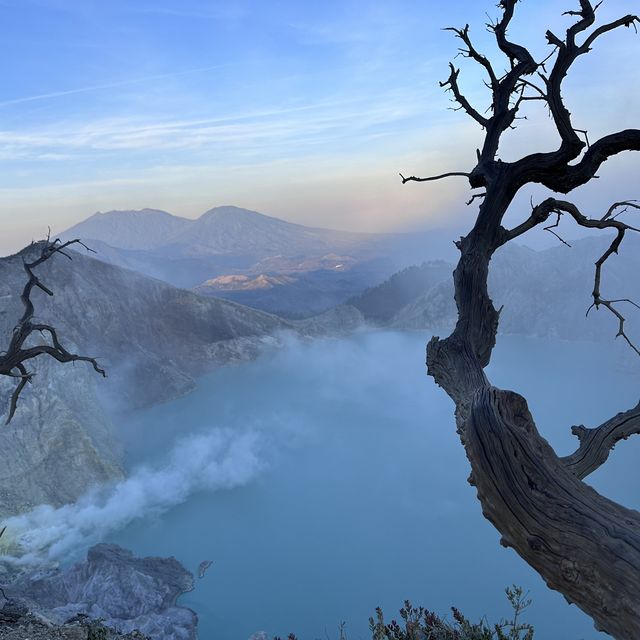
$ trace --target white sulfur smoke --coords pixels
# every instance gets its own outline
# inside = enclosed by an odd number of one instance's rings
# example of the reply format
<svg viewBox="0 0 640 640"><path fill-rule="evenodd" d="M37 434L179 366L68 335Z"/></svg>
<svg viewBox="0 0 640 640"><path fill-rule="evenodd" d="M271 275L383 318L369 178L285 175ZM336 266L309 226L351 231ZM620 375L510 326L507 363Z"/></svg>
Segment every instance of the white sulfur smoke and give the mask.
<svg viewBox="0 0 640 640"><path fill-rule="evenodd" d="M159 468L142 467L134 471L130 477L118 483L92 491L75 503L56 508L48 505L42 505L25 514L14 517L5 522L14 550L8 560L21 564L37 564L62 560L103 539L109 534L122 529L136 519L155 514L160 514L185 501L192 493L203 490L223 490L246 484L256 476L263 466L258 457L259 437L253 432L240 434L226 429L215 429L205 434L192 436L178 442L172 451L166 464Z"/></svg>

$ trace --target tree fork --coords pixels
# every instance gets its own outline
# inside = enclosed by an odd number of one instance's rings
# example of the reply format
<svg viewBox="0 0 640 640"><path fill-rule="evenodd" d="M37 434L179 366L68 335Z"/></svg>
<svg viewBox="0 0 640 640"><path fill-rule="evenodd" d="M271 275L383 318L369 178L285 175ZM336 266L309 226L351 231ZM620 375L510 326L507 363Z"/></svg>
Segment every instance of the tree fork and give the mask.
<svg viewBox="0 0 640 640"><path fill-rule="evenodd" d="M607 460L609 450L620 440L640 431L640 405L609 420L596 429L573 427L581 445L574 454L561 459L539 434L524 399L516 393L493 388L484 372L495 344L499 317L487 290L489 263L494 252L503 244L546 222L550 215L568 214L578 225L588 228L616 230L616 237L596 265L593 304L606 307L619 320L619 334L635 348L624 332L624 317L613 305L631 300L608 300L600 296L600 275L603 264L618 249L626 231L639 230L621 221L617 210L633 201L614 204L602 217L586 217L571 203L549 198L534 207L529 218L509 231L502 226L503 217L519 189L530 183L539 183L564 194L590 181L603 163L618 153L640 149L640 130L624 130L601 138L585 149L561 95L561 83L578 57L589 52L597 38L622 27L637 27L639 16L629 15L586 32L582 46L575 41L595 23L597 7L588 0L580 0L580 9L566 13L578 18L567 30L564 40L547 31L547 41L556 49L540 63L535 62L527 49L505 37L518 0L499 0L502 18L491 26L500 50L509 58L511 69L498 79L487 59L473 46L468 26L453 31L464 43L463 55L484 67L491 79L492 115L482 118L462 93L459 70L450 66L451 74L443 85L450 89L458 106L486 129L484 144L472 171L448 173L428 178L403 178L403 183L467 175L470 187L486 189L473 229L456 243L461 254L453 276L458 318L452 334L444 340L434 336L427 347L427 371L456 403L456 425L472 468L471 482L476 486L483 513L502 535L502 544L513 549L555 589L593 618L597 628L621 640L640 639L640 514L603 497L581 480ZM501 135L512 125L522 104L529 100L545 100L561 141L556 151L530 154L512 163L500 161L497 155ZM535 73L545 82L543 90L526 78ZM548 77L545 65L555 54L553 66Z"/></svg>
<svg viewBox="0 0 640 640"><path fill-rule="evenodd" d="M557 590L594 619L596 628L622 640L640 639L640 513L626 508L602 496L580 480L555 453L546 440L539 435L524 398L514 392L483 386L474 395L465 428L465 447L472 469L472 476L484 514L502 535L501 544L512 548L540 574L550 588Z"/></svg>

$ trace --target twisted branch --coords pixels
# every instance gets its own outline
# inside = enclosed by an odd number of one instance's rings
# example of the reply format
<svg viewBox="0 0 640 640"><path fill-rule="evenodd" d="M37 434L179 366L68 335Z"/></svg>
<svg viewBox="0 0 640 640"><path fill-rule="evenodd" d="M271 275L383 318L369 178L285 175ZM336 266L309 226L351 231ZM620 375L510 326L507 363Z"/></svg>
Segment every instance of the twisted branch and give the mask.
<svg viewBox="0 0 640 640"><path fill-rule="evenodd" d="M433 181L438 180L449 177L456 176L460 176L469 178L471 174L464 172L449 172L441 175L426 177L420 177L412 176L406 177L402 175L404 174L399 174L401 178L403 184L410 181L421 182Z"/></svg>
<svg viewBox="0 0 640 640"><path fill-rule="evenodd" d="M460 53L465 57L472 59L482 66L484 67L489 77L491 89L495 89L498 85L498 79L492 66L488 58L476 50L469 36L469 26L467 23L464 28L460 29L453 27L444 28L445 31L452 31L458 38L462 40L466 47L466 48L459 48Z"/></svg>
<svg viewBox="0 0 640 640"><path fill-rule="evenodd" d="M611 229L616 230L616 235L606 250L595 263L594 284L592 295L593 302L587 310L587 316L593 308L598 309L602 306L608 310L618 320L618 331L615 337L622 337L635 352L640 356L640 350L629 337L625 330L626 319L616 305L627 303L640 309L640 305L627 298L613 299L603 298L601 292L601 283L602 269L608 258L617 253L627 231L640 232L640 228L627 224L617 218L630 208L640 209L640 205L631 200L613 203L601 218L590 218L582 214L573 203L552 198L548 198L533 209L529 218L520 225L509 231L504 231L503 243L516 237L536 226L546 221L551 214L556 214L556 223L543 228L553 234L567 246L571 246L552 229L558 227L562 214L567 213L581 226L587 228L594 228L602 230ZM618 208L620 212L615 213Z"/></svg>
<svg viewBox="0 0 640 640"><path fill-rule="evenodd" d="M595 430L573 429L582 440L577 452L561 461L538 432L522 396L492 388L485 373L494 345L500 317L488 293L489 264L496 248L554 217L546 229L554 233L562 215L570 215L581 227L614 230L614 239L596 263L592 307L604 306L619 320L618 334L628 341L619 305L636 303L628 299L604 299L599 288L603 265L618 250L626 232L640 230L619 219L626 210L640 209L632 200L613 204L599 219L586 217L571 203L550 198L533 207L529 218L509 231L501 223L520 189L530 183L540 183L554 191L565 194L594 178L599 167L610 157L623 151L640 150L640 130L624 130L601 138L589 146L586 133L574 127L561 93L563 81L576 59L587 52L599 37L623 26L635 28L639 17L630 15L594 29L597 6L588 0L574 0L580 6L566 14L575 18L563 38L548 30L547 39L554 51L541 62L536 62L525 48L509 40L506 34L518 0L500 0L501 18L490 26L499 48L509 60L510 69L494 83L489 75L492 102L490 117L483 117L466 102L458 87L458 71L451 65L449 80L442 84L452 91L458 104L486 129L482 150L477 152L477 164L468 176L470 187L485 189L473 228L456 243L461 255L453 275L458 317L454 331L446 338L433 337L427 348L427 371L456 403L456 424L472 468L472 478L485 515L502 535L504 544L511 547L555 589L593 618L598 628L621 640L637 640L640 636L640 515L604 498L579 480L605 461L612 446L622 438L640 431L640 406L616 417ZM545 100L561 141L555 151L530 154L514 162L502 162L497 156L502 134L514 124L520 106L528 99ZM451 30L466 44L461 53L491 73L482 55L473 47L466 28ZM528 78L535 73L545 83L539 87ZM555 56L549 74L544 65Z"/></svg>
<svg viewBox="0 0 640 640"><path fill-rule="evenodd" d="M581 18L568 29L565 41L550 31L545 32L547 40L558 52L548 79L540 74L546 85L546 100L561 141L559 148L553 152L532 154L515 163L516 172L523 184L527 182L538 182L556 192L567 193L592 179L603 162L613 155L630 150L640 150L640 130L627 130L606 136L591 145L577 134L582 131L573 126L570 113L565 105L561 94L562 82L577 58L589 52L595 41L601 36L621 27L635 27L640 21L638 16L630 14L594 29L586 38L582 45L576 44L576 36L593 25L598 4L594 8L588 0L580 0L581 10L565 12ZM586 145L588 148L581 160L575 166L568 163L579 157Z"/></svg>
<svg viewBox="0 0 640 640"><path fill-rule="evenodd" d="M35 287L52 297L54 294L37 276L33 270L56 254L60 254L70 259L72 257L64 250L71 245L79 244L89 251L93 251L78 239L62 242L58 239L51 241L49 235L46 240L34 244L40 249L39 255L32 261L23 260L23 266L28 278L20 297L24 308L22 316L13 330L8 349L0 355L0 374L19 380L11 396L9 410L6 424L10 423L16 411L19 398L27 383L31 382L34 374L28 371L23 363L40 355L46 354L63 363L80 361L90 363L96 372L106 378L106 372L98 364L96 359L71 353L62 345L54 328L47 324L33 322L34 306L31 295ZM34 332L49 335L51 342L28 347L24 345Z"/></svg>
<svg viewBox="0 0 640 640"><path fill-rule="evenodd" d="M458 83L458 78L460 70L455 68L453 63L449 63L450 70L450 74L447 80L439 83L440 87L445 88L453 93L454 99L459 105L459 109L464 109L465 112L483 127L486 128L489 122L489 119L483 116L475 109L461 92Z"/></svg>
<svg viewBox="0 0 640 640"><path fill-rule="evenodd" d="M625 440L631 435L640 433L640 402L635 407L625 412L619 413L596 428L588 428L583 425L576 425L571 428L572 433L579 439L579 448L572 454L561 459L569 469L573 473L581 480L601 466L606 462L611 451L620 440Z"/></svg>

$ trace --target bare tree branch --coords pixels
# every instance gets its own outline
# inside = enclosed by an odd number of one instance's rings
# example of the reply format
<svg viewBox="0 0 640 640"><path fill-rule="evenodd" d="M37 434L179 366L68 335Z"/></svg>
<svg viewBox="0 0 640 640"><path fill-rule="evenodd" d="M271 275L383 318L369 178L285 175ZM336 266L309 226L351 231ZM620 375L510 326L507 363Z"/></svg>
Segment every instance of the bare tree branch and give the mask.
<svg viewBox="0 0 640 640"><path fill-rule="evenodd" d="M615 305L621 303L627 303L640 308L634 301L627 299L608 299L601 297L601 285L602 267L610 256L617 253L627 231L640 232L640 228L625 223L617 218L630 207L640 210L640 206L633 201L623 201L614 203L601 218L589 218L581 213L574 204L552 198L548 198L534 208L529 218L520 225L509 231L504 231L503 242L508 241L522 234L545 221L553 212L556 216L556 223L543 228L556 236L564 245L571 246L552 229L558 227L562 213L567 213L581 226L586 228L607 229L612 229L616 231L616 235L606 250L595 263L594 285L592 295L593 301L587 312L587 316L592 308L605 307L618 321L618 331L615 337L622 337L635 352L640 356L640 350L629 337L625 330L626 318ZM616 209L623 209L618 214L614 214Z"/></svg>
<svg viewBox="0 0 640 640"><path fill-rule="evenodd" d="M595 13L597 7L593 7L590 1L586 0L579 0L581 7L579 11L567 11L562 14L567 15L580 17L580 20L578 21L567 30L567 44L572 47L575 46L575 36L579 33L584 31L591 26L592 26L595 21Z"/></svg>
<svg viewBox="0 0 640 640"><path fill-rule="evenodd" d="M594 285L592 294L593 302L587 311L587 315L592 308L598 309L601 305L612 313L618 320L618 331L615 337L622 337L635 352L640 356L640 351L625 332L625 325L626 319L614 304L623 301L603 298L601 294L601 278L603 265L612 254L617 254L626 231L640 231L639 229L615 219L604 216L600 219L588 218L581 213L576 206L571 203L556 200L554 206L559 215L563 212L569 213L579 225L589 228L607 229L612 228L618 232L608 248L596 262L595 266ZM625 300L629 302L635 304L631 301Z"/></svg>
<svg viewBox="0 0 640 640"><path fill-rule="evenodd" d="M48 355L63 363L80 361L90 363L95 371L106 378L106 374L94 358L78 355L70 352L62 345L54 328L46 324L33 323L34 306L31 295L35 287L52 297L54 293L35 275L34 269L51 258L54 254L61 254L70 259L72 257L63 250L70 246L79 244L92 251L78 239L68 241L63 243L57 239L52 241L48 238L32 246L39 249L39 253L35 259L29 262L24 259L23 266L28 278L21 295L21 299L24 309L22 316L14 329L7 350L0 355L0 375L19 379L18 383L12 394L6 424L10 422L15 413L20 395L27 383L31 381L34 374L26 369L25 362L41 355ZM24 346L33 333L49 334L52 344L39 344L31 346Z"/></svg>
<svg viewBox="0 0 640 640"><path fill-rule="evenodd" d="M33 374L29 374L23 364L20 362L15 367L19 370L19 375L15 376L15 374L8 374L12 377L19 377L21 379L11 395L10 406L8 416L5 424L9 424L15 413L19 396L27 383L31 382Z"/></svg>
<svg viewBox="0 0 640 640"><path fill-rule="evenodd" d="M609 257L617 252L626 232L639 230L621 219L623 212L640 209L633 201L616 202L600 218L587 218L571 203L549 198L533 207L529 217L509 231L501 223L521 188L530 183L540 183L558 193L566 193L594 178L601 164L622 151L640 150L640 130L630 129L605 136L588 146L587 133L574 127L562 95L562 84L576 59L587 52L597 38L619 27L637 25L638 18L632 15L592 30L597 6L588 0L578 0L579 8L566 13L574 19L563 39L549 30L546 36L554 51L538 64L526 49L508 39L507 31L518 0L500 0L501 18L490 26L499 48L509 59L510 69L489 86L492 92L491 115L485 119L474 110L469 115L485 126L484 143L477 155L477 164L468 176L470 187L483 189L484 195L471 231L455 243L461 254L453 275L457 318L454 330L444 339L433 337L427 347L427 371L455 402L456 425L472 469L472 478L484 514L502 534L502 543L511 547L553 587L594 619L597 628L621 640L638 640L640 630L640 514L603 497L579 479L604 462L610 446L630 432L633 423L619 418L585 438L578 452L566 460L561 460L539 434L524 399L516 393L492 388L485 372L495 345L500 315L488 292L489 264L497 248L541 224L554 234L562 215L569 215L580 227L615 230L615 237L596 264L592 306L606 308L618 320L618 333L635 349L626 333L621 306L639 304L625 298L604 298L600 289L602 269ZM561 141L555 151L530 154L512 163L497 158L502 134L514 125L520 106L528 99L545 100ZM469 47L467 29L453 30L466 46L462 54L487 69L477 50ZM545 83L541 88L529 79L534 73ZM447 86L458 91L456 71ZM549 74L543 65L553 57ZM582 46L576 39L585 33ZM546 223L553 214L556 224Z"/></svg>
<svg viewBox="0 0 640 640"><path fill-rule="evenodd" d="M458 77L460 70L455 68L453 64L449 62L450 74L447 80L440 83L440 87L447 88L453 93L454 99L464 111L483 127L487 127L489 120L483 116L471 105L467 99L461 92L458 83Z"/></svg>
<svg viewBox="0 0 640 640"><path fill-rule="evenodd" d="M545 227L542 229L551 233L561 242L566 246L570 248L572 246L568 242L563 239L558 233L553 230L558 227L560 222L561 217L561 213L558 212L556 222L553 224Z"/></svg>
<svg viewBox="0 0 640 640"><path fill-rule="evenodd" d="M589 50L597 38L615 29L623 26L628 28L633 27L637 31L636 23L640 23L640 18L635 15L629 14L613 22L603 25L595 30L585 41L581 47L583 49Z"/></svg>
<svg viewBox="0 0 640 640"><path fill-rule="evenodd" d="M490 26L496 37L497 44L501 50L509 59L514 67L515 62L528 65L535 64L531 55L525 47L511 42L507 39L506 34L509 24L514 15L514 11L517 0L500 0L498 5L503 11L502 18L495 24Z"/></svg>
<svg viewBox="0 0 640 640"><path fill-rule="evenodd" d="M552 199L546 199L537 205L532 207L532 213L524 222L510 230L505 230L503 234L502 243L508 242L525 233L542 223L546 222L553 210L553 206Z"/></svg>
<svg viewBox="0 0 640 640"><path fill-rule="evenodd" d="M588 428L583 425L578 425L571 428L572 434L579 438L579 448L572 454L561 459L573 474L582 480L605 463L617 442L625 440L631 435L640 433L640 402L635 407L625 412L619 413L596 428Z"/></svg>
<svg viewBox="0 0 640 640"><path fill-rule="evenodd" d="M547 101L547 94L544 90L534 83L530 81L525 78L520 78L517 82L527 87L531 88L537 92L539 99Z"/></svg>
<svg viewBox="0 0 640 640"><path fill-rule="evenodd" d="M407 177L403 176L401 173L399 174L402 180L403 185L404 184L410 181L423 182L439 180L445 178L455 176L460 176L469 178L470 174L465 172L447 172L449 173L441 174L436 176L424 177L417 177L413 176Z"/></svg>
<svg viewBox="0 0 640 640"><path fill-rule="evenodd" d="M467 206L471 205L474 201L474 200L486 197L486 192L482 192L482 193L473 194L470 198L466 203Z"/></svg>
<svg viewBox="0 0 640 640"><path fill-rule="evenodd" d="M613 156L626 151L640 151L640 129L627 129L604 137L593 143L585 153L579 162L575 165L563 164L556 164L554 159L547 154L541 154L529 156L517 162L516 172L522 171L523 177L529 182L537 182L556 192L563 193L568 193L574 189L587 183L595 176L601 165Z"/></svg>
<svg viewBox="0 0 640 640"><path fill-rule="evenodd" d="M603 221L611 217L614 219L620 215L624 213L630 208L640 209L640 205L637 204L638 200L627 200L613 203L607 211L602 218ZM623 210L614 215L612 215L616 209L621 208Z"/></svg>
<svg viewBox="0 0 640 640"><path fill-rule="evenodd" d="M469 26L467 23L464 28L460 29L452 27L444 29L446 31L451 31L465 43L467 49L460 49L460 52L466 57L473 59L485 69L489 78L491 88L494 89L498 86L498 79L492 66L487 57L477 51L473 45L469 35Z"/></svg>
<svg viewBox="0 0 640 640"><path fill-rule="evenodd" d="M582 159L575 166L568 163L579 157L587 143L577 135L582 131L573 127L569 110L565 106L561 93L563 80L577 58L589 52L596 39L602 35L623 26L635 28L640 18L631 14L599 27L589 34L582 45L576 44L576 35L586 30L593 25L598 4L594 8L589 0L580 0L580 10L565 13L581 18L568 29L564 41L550 31L546 33L547 41L557 49L557 55L550 75L546 82L547 101L562 144L556 151L529 155L515 163L516 173L523 173L519 178L526 182L538 182L557 192L566 193L592 179L602 163L612 156L623 151L640 149L640 132L636 130L626 130L605 137L590 146Z"/></svg>

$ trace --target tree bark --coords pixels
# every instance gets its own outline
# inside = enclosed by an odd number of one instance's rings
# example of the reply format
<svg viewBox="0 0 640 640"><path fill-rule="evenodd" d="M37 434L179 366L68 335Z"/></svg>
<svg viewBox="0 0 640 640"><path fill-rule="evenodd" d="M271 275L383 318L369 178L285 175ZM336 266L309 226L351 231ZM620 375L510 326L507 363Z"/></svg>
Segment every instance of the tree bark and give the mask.
<svg viewBox="0 0 640 640"><path fill-rule="evenodd" d="M582 477L604 462L613 443L638 429L638 410L631 410L605 423L602 431L595 430L589 441L572 456L561 459L537 430L524 398L516 393L493 388L483 370L494 346L499 317L487 293L488 251L477 251L472 237L462 240L463 254L453 276L460 319L452 335L444 340L433 338L427 348L428 371L455 401L458 430L472 469L470 483L476 486L483 513L502 535L501 543L512 548L540 574L550 588L557 590L593 618L596 628L622 640L640 639L640 514L609 500L581 481Z"/></svg>
<svg viewBox="0 0 640 640"><path fill-rule="evenodd" d="M561 459L539 434L525 400L516 393L493 388L484 372L495 344L500 315L489 297L487 283L491 256L500 246L556 216L556 223L544 228L552 232L564 213L585 228L615 230L614 240L596 263L592 306L606 308L616 319L619 335L640 355L640 351L625 334L625 319L616 305L632 301L607 299L600 290L601 270L607 259L618 251L627 231L640 231L620 219L627 208L640 206L632 201L614 203L602 217L586 217L570 202L548 198L532 208L530 216L509 231L501 223L518 190L530 183L539 183L556 192L567 193L591 180L604 162L618 153L640 149L640 130L630 129L607 135L589 145L586 132L575 129L561 94L562 83L576 59L589 52L598 38L622 27L636 27L640 18L631 14L592 29L598 7L588 0L579 0L579 9L565 13L576 18L562 38L548 30L545 37L554 50L542 62L536 62L526 48L509 40L507 33L518 0L499 0L502 17L488 26L509 62L509 70L499 76L489 60L473 46L468 26L450 29L463 43L460 53L483 68L492 97L490 115L482 115L461 92L459 70L450 64L450 77L442 84L465 112L485 129L484 144L477 151L477 164L471 172L448 172L434 177L403 177L403 182L425 182L453 176L467 176L471 187L486 189L470 199L483 198L473 229L456 244L462 253L453 275L458 318L454 331L444 340L434 336L427 348L427 371L455 402L456 425L472 468L470 482L476 486L483 513L502 535L502 544L512 547L547 583L593 618L597 628L621 640L640 639L640 513L611 502L581 480L606 461L613 444L640 430L640 405L610 419L597 428L573 427L580 445L574 454ZM541 100L548 109L561 142L555 151L530 154L510 163L497 158L502 133L514 126L521 105L530 100Z"/></svg>
<svg viewBox="0 0 640 640"><path fill-rule="evenodd" d="M502 534L501 544L512 548L542 576L549 587L559 591L594 619L597 628L621 639L640 639L640 513L623 507L604 497L576 477L557 456L546 440L539 435L524 398L514 392L483 386L474 395L465 428L466 451L472 467L472 476L484 514Z"/></svg>

